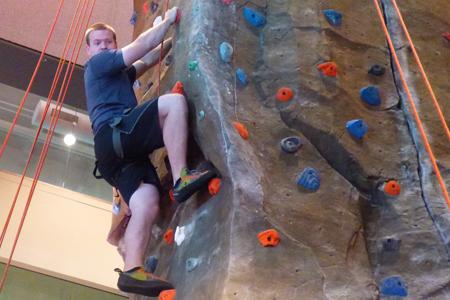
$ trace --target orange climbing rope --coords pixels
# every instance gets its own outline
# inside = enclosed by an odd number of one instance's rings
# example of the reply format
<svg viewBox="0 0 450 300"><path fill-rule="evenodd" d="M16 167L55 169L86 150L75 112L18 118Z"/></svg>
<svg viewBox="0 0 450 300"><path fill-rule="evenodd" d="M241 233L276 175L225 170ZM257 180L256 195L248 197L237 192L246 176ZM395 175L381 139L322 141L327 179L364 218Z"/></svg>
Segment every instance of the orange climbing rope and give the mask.
<svg viewBox="0 0 450 300"><path fill-rule="evenodd" d="M0 158L1 158L5 150L10 137L19 117L30 91L33 84L36 76L41 64L48 46L50 40L52 36L61 12L64 1L65 0L61 0L54 19L51 27L45 42L40 56L27 88L23 97L22 98L15 116L11 124L6 136L0 149Z"/></svg>
<svg viewBox="0 0 450 300"><path fill-rule="evenodd" d="M406 35L408 41L411 47L412 52L415 59L419 68L421 75L428 90L433 101L434 106L438 114L441 123L444 129L448 139L450 142L450 131L447 124L442 112L441 108L437 99L424 69L415 47L403 18L398 6L396 0L391 0L394 7L399 18L400 23Z"/></svg>
<svg viewBox="0 0 450 300"><path fill-rule="evenodd" d="M89 6L82 5L87 8L78 18L75 32L78 32L74 47L61 87L57 101L56 112L52 114L51 124L47 136L35 173L32 184L24 210L15 238L11 252L0 282L0 292L2 291L12 259L28 210L36 186L45 161L54 131L61 111L62 105L66 96L69 85L81 47L83 43L83 32L86 30L90 20L96 0L93 0L93 2L85 25L84 25ZM89 3L90 0L84 0L84 4ZM75 51L76 52L75 59L73 59ZM45 117L45 113L42 118L44 121ZM82 21L79 23L82 15ZM77 12L74 17L76 19ZM72 32L72 27L69 31ZM67 45L64 46L65 50Z"/></svg>
<svg viewBox="0 0 450 300"><path fill-rule="evenodd" d="M402 85L405 90L406 94L412 110L414 118L416 122L423 142L430 159L441 189L443 195L446 201L448 207L450 210L450 199L443 179L439 169L437 165L435 157L430 145L427 137L424 130L422 122L418 114L416 107L405 78L404 74L394 47L387 27L384 21L383 15L378 0L373 0L375 6L386 38L395 63L398 70Z"/></svg>

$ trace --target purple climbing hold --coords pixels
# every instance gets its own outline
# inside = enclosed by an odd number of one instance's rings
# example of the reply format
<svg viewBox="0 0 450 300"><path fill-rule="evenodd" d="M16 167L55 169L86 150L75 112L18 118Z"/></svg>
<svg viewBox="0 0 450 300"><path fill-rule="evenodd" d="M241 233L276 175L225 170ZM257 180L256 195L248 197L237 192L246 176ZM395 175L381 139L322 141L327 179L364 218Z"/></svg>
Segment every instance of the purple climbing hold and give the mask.
<svg viewBox="0 0 450 300"><path fill-rule="evenodd" d="M323 10L323 13L325 17L330 24L334 26L340 26L342 23L342 13L339 12L339 11L332 9L326 9L328 10Z"/></svg>
<svg viewBox="0 0 450 300"><path fill-rule="evenodd" d="M384 67L377 64L375 64L369 69L368 73L373 75L376 76L380 76L384 75L386 69Z"/></svg>
<svg viewBox="0 0 450 300"><path fill-rule="evenodd" d="M155 13L157 11L159 4L153 1L151 3L151 8L150 8L152 12L153 13Z"/></svg>
<svg viewBox="0 0 450 300"><path fill-rule="evenodd" d="M248 7L244 7L243 12L244 19L251 25L255 27L259 28L265 25L266 23L266 17L262 14Z"/></svg>
<svg viewBox="0 0 450 300"><path fill-rule="evenodd" d="M220 56L222 60L223 61L228 63L231 62L233 54L233 47L227 42L222 42L220 45L219 50Z"/></svg>
<svg viewBox="0 0 450 300"><path fill-rule="evenodd" d="M298 151L302 144L300 138L296 136L291 136L283 139L282 139L280 143L281 149L287 153L294 153Z"/></svg>
<svg viewBox="0 0 450 300"><path fill-rule="evenodd" d="M381 104L381 100L379 90L377 87L373 86L367 86L369 87L365 87L360 90L360 96L361 100L368 104L372 106L378 106Z"/></svg>
<svg viewBox="0 0 450 300"><path fill-rule="evenodd" d="M347 122L346 127L350 135L358 139L362 139L367 132L368 128L368 125L361 119L355 119L357 120L352 120Z"/></svg>
<svg viewBox="0 0 450 300"><path fill-rule="evenodd" d="M306 167L298 177L297 180L297 185L298 185L310 191L314 191L314 192L318 190L320 186L320 176L318 172L313 168L309 167Z"/></svg>
<svg viewBox="0 0 450 300"><path fill-rule="evenodd" d="M135 25L137 22L137 13L135 10L132 14L131 18L130 19L130 24L134 26L135 26Z"/></svg>

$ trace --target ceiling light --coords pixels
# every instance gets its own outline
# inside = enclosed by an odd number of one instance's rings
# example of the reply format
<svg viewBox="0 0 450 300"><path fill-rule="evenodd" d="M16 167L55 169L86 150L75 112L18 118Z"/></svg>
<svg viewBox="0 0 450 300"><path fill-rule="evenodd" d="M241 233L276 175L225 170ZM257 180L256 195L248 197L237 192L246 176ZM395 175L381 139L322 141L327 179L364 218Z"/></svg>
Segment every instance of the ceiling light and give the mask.
<svg viewBox="0 0 450 300"><path fill-rule="evenodd" d="M71 146L75 144L76 142L76 138L73 134L69 133L70 134L66 134L64 138L64 142L67 146Z"/></svg>

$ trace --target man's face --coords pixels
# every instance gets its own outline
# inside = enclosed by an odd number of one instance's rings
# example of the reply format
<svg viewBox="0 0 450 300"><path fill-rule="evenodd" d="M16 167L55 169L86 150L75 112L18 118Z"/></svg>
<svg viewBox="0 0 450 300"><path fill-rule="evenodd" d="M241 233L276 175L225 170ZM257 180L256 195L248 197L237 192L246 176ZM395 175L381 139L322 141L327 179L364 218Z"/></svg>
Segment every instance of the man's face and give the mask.
<svg viewBox="0 0 450 300"><path fill-rule="evenodd" d="M117 46L112 32L108 30L95 30L90 33L89 38L90 43L87 47L87 53L89 57L89 58L101 52L102 51L113 49L117 49Z"/></svg>

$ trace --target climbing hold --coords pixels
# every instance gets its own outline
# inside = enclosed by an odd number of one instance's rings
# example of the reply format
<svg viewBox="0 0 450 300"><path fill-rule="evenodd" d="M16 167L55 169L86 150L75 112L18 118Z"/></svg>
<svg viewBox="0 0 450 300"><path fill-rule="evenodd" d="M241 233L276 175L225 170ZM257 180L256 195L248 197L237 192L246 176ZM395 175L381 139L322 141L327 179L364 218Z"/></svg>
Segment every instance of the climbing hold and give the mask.
<svg viewBox="0 0 450 300"><path fill-rule="evenodd" d="M356 120L351 120L347 122L346 127L349 134L358 139L362 139L366 133L368 129L368 125L361 119L354 119Z"/></svg>
<svg viewBox="0 0 450 300"><path fill-rule="evenodd" d="M200 112L199 110L198 116L200 121L204 119L205 117L205 113L202 109Z"/></svg>
<svg viewBox="0 0 450 300"><path fill-rule="evenodd" d="M234 121L233 124L236 130L243 139L247 140L249 138L249 134L247 129L244 124L240 123L241 122Z"/></svg>
<svg viewBox="0 0 450 300"><path fill-rule="evenodd" d="M332 77L336 77L337 75L337 66L335 62L326 62L318 65L317 68L319 70L326 76Z"/></svg>
<svg viewBox="0 0 450 300"><path fill-rule="evenodd" d="M369 87L365 87L360 90L360 96L361 100L362 100L368 104L374 106L378 106L381 104L381 100L378 88L374 86L367 86Z"/></svg>
<svg viewBox="0 0 450 300"><path fill-rule="evenodd" d="M280 239L279 235L277 231L273 229L268 229L268 230L258 233L258 238L261 245L265 247L274 247L278 245L280 241Z"/></svg>
<svg viewBox="0 0 450 300"><path fill-rule="evenodd" d="M405 284L400 276L393 276L385 278L381 281L379 289L382 295L389 296L395 296L406 297L408 294L407 288Z"/></svg>
<svg viewBox="0 0 450 300"><path fill-rule="evenodd" d="M220 45L219 50L220 56L223 62L227 62L227 63L231 62L233 54L233 47L227 42L222 42Z"/></svg>
<svg viewBox="0 0 450 300"><path fill-rule="evenodd" d="M401 190L401 188L399 184L396 180L389 180L384 184L384 188L383 189L386 194L390 196L397 196L400 194Z"/></svg>
<svg viewBox="0 0 450 300"><path fill-rule="evenodd" d="M292 89L291 89L287 87L283 87L278 90L276 95L276 99L281 102L286 102L290 101L293 97L293 93Z"/></svg>
<svg viewBox="0 0 450 300"><path fill-rule="evenodd" d="M326 9L328 10L323 10L323 13L325 17L330 24L334 26L340 26L342 22L342 15L339 11L331 9Z"/></svg>
<svg viewBox="0 0 450 300"><path fill-rule="evenodd" d="M173 60L173 55L167 55L166 59L165 60L165 65L168 66L172 64Z"/></svg>
<svg viewBox="0 0 450 300"><path fill-rule="evenodd" d="M135 25L137 22L137 13L135 10L132 14L131 18L130 19L130 24L134 26L135 26Z"/></svg>
<svg viewBox="0 0 450 300"><path fill-rule="evenodd" d="M177 227L175 231L174 240L178 246L180 246L184 240L186 236L185 231L185 226L177 226Z"/></svg>
<svg viewBox="0 0 450 300"><path fill-rule="evenodd" d="M248 83L248 79L246 74L244 70L240 68L237 68L235 73L236 75L236 77L241 86L246 86Z"/></svg>
<svg viewBox="0 0 450 300"><path fill-rule="evenodd" d="M190 257L192 258L187 259L186 262L186 270L189 272L193 271L200 263L200 259Z"/></svg>
<svg viewBox="0 0 450 300"><path fill-rule="evenodd" d="M144 267L145 271L152 273L154 273L157 267L158 262L158 258L155 256L149 256L145 261Z"/></svg>
<svg viewBox="0 0 450 300"><path fill-rule="evenodd" d="M288 153L294 153L298 151L302 144L300 138L296 136L289 136L291 137L287 137L281 140L280 145L282 150Z"/></svg>
<svg viewBox="0 0 450 300"><path fill-rule="evenodd" d="M174 300L176 295L176 290L174 289L170 289L172 290L165 290L160 293L159 296L158 300Z"/></svg>
<svg viewBox="0 0 450 300"><path fill-rule="evenodd" d="M184 86L182 82L178 81L177 81L173 87L171 91L173 93L181 94L184 95Z"/></svg>
<svg viewBox="0 0 450 300"><path fill-rule="evenodd" d="M233 1L234 0L222 0L222 3L226 5L230 5Z"/></svg>
<svg viewBox="0 0 450 300"><path fill-rule="evenodd" d="M449 43L450 41L450 33L446 32L441 35L444 37Z"/></svg>
<svg viewBox="0 0 450 300"><path fill-rule="evenodd" d="M145 15L147 15L149 13L150 9L150 5L148 1L145 1L142 7L142 10Z"/></svg>
<svg viewBox="0 0 450 300"><path fill-rule="evenodd" d="M220 191L221 183L221 179L219 178L214 178L210 180L208 186L208 190L210 194L210 195L215 196Z"/></svg>
<svg viewBox="0 0 450 300"><path fill-rule="evenodd" d="M182 14L180 9L177 9L177 11L175 21L175 22L173 23L178 24L180 23Z"/></svg>
<svg viewBox="0 0 450 300"><path fill-rule="evenodd" d="M158 7L158 3L157 3L153 1L151 3L151 8L150 6L152 13L155 13L157 11Z"/></svg>
<svg viewBox="0 0 450 300"><path fill-rule="evenodd" d="M135 89L139 89L141 87L141 83L140 80L137 79L133 84L133 88Z"/></svg>
<svg viewBox="0 0 450 300"><path fill-rule="evenodd" d="M266 17L262 14L248 7L244 7L243 12L244 19L251 25L258 28L264 26L266 23Z"/></svg>
<svg viewBox="0 0 450 300"><path fill-rule="evenodd" d="M400 248L401 241L400 239L392 238L387 238L382 242L383 248L384 249L382 250L391 252L398 251Z"/></svg>
<svg viewBox="0 0 450 300"><path fill-rule="evenodd" d="M375 64L369 69L368 73L376 76L380 76L384 75L385 71L385 69L384 67L377 64Z"/></svg>
<svg viewBox="0 0 450 300"><path fill-rule="evenodd" d="M168 245L172 245L174 241L174 233L173 229L168 229L164 235L164 237L163 237L165 241Z"/></svg>
<svg viewBox="0 0 450 300"><path fill-rule="evenodd" d="M189 61L188 66L189 71L195 71L197 69L199 62L196 60L191 60L193 61Z"/></svg>
<svg viewBox="0 0 450 300"><path fill-rule="evenodd" d="M319 189L320 185L320 176L318 172L314 168L308 167L307 167L300 173L297 179L297 185L298 185L310 191L316 191Z"/></svg>
<svg viewBox="0 0 450 300"><path fill-rule="evenodd" d="M172 187L169 191L169 198L171 202L171 203L175 203L174 192Z"/></svg>

